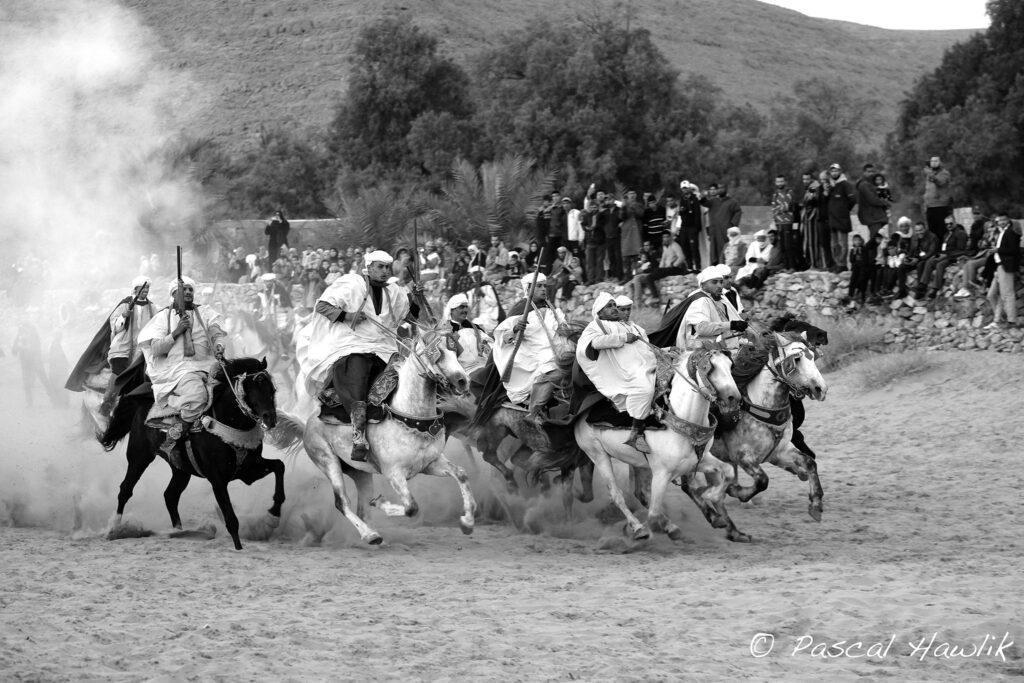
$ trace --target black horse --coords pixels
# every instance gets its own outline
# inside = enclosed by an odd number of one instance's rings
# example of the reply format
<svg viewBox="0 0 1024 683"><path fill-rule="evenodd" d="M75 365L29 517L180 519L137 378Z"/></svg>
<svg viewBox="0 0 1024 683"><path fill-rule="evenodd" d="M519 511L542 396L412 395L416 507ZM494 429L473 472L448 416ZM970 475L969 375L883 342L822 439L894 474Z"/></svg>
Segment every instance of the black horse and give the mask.
<svg viewBox="0 0 1024 683"><path fill-rule="evenodd" d="M128 435L127 457L128 469L120 487L115 524L120 521L124 508L141 476L158 454L170 463L173 475L163 497L175 529L182 529L178 508L179 499L194 474L209 481L236 549L242 549L238 534L239 524L228 494L228 482L239 479L249 486L272 472L275 476L275 489L269 513L279 519L285 497L283 481L285 466L281 460L262 458L262 437L258 422L270 429L276 425L275 387L264 359L243 358L226 361L214 376L216 382L211 407L204 413L215 421L209 430L190 433L176 446L174 456L169 459L159 448L165 437L164 432L146 425L146 417L154 402L151 386L143 382L121 397L112 415L108 429L96 437L107 452ZM191 445L191 454L186 450L185 441Z"/></svg>

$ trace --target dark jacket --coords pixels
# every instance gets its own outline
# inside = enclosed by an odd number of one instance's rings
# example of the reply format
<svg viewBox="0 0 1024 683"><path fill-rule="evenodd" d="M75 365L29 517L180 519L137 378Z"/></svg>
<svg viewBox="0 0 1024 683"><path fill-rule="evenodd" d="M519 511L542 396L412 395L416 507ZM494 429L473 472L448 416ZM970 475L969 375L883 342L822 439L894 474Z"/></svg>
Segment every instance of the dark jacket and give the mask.
<svg viewBox="0 0 1024 683"><path fill-rule="evenodd" d="M968 245L968 250L970 254L976 254L981 248L981 243L985 235L985 225L987 218L982 216L973 221L970 229Z"/></svg>
<svg viewBox="0 0 1024 683"><path fill-rule="evenodd" d="M1002 235L998 237L996 252L1000 260L1000 265L1004 270L1012 273L1016 273L1020 266L1021 255L1020 250L1020 244L1021 236L1012 225L1011 227L1005 230Z"/></svg>
<svg viewBox="0 0 1024 683"><path fill-rule="evenodd" d="M288 236L290 229L290 225L287 220L276 217L265 226L265 233L268 237L268 250L274 251L275 247L278 249L282 246L288 245Z"/></svg>
<svg viewBox="0 0 1024 683"><path fill-rule="evenodd" d="M699 231L702 225L701 202L692 194L680 196L679 203L680 231L694 232Z"/></svg>
<svg viewBox="0 0 1024 683"><path fill-rule="evenodd" d="M851 212L856 204L856 191L853 185L847 180L840 180L833 184L828 196L828 222L830 230L848 234L852 230Z"/></svg>
<svg viewBox="0 0 1024 683"><path fill-rule="evenodd" d="M567 215L564 209L560 205L556 205L551 208L548 226L548 236L558 236L564 243L568 238L568 230Z"/></svg>
<svg viewBox="0 0 1024 683"><path fill-rule="evenodd" d="M907 260L912 262L923 261L935 255L938 251L940 246L938 238L935 234L930 231L926 231L920 238L916 234L910 238L909 245L907 249Z"/></svg>
<svg viewBox="0 0 1024 683"><path fill-rule="evenodd" d="M719 196L701 199L701 203L708 208L709 229L719 230L723 233L730 227L739 226L742 216L742 207L732 196Z"/></svg>
<svg viewBox="0 0 1024 683"><path fill-rule="evenodd" d="M879 243L875 238L871 238L859 248L850 247L849 258L851 269L873 269L876 261Z"/></svg>
<svg viewBox="0 0 1024 683"><path fill-rule="evenodd" d="M601 210L589 211L584 215L583 224L585 235L586 244L591 245L600 246L606 244L606 237L604 229L604 219L601 218Z"/></svg>
<svg viewBox="0 0 1024 683"><path fill-rule="evenodd" d="M969 239L968 235L964 227L960 224L956 224L953 229L952 233L947 235L940 246L941 253L947 256L954 258L967 255Z"/></svg>
<svg viewBox="0 0 1024 683"><path fill-rule="evenodd" d="M858 216L859 221L866 226L889 222L886 210L888 203L879 198L873 180L863 176L856 185L857 196Z"/></svg>

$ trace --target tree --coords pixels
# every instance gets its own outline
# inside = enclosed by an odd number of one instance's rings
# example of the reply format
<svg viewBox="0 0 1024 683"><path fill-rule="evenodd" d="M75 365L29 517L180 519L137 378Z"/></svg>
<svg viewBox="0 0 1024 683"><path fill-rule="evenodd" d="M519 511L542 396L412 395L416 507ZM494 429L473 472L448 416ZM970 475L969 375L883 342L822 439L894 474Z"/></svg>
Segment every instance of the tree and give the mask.
<svg viewBox="0 0 1024 683"><path fill-rule="evenodd" d="M278 129L261 133L257 146L245 153L227 187L226 200L235 211L266 216L281 207L290 216L329 217L331 213L324 203L325 183L325 157L310 143L289 132Z"/></svg>
<svg viewBox="0 0 1024 683"><path fill-rule="evenodd" d="M1015 0L992 0L986 5L992 23L987 30L947 50L940 65L931 73L920 78L900 107L900 114L895 130L887 137L887 151L890 162L897 170L895 179L905 192L919 198L923 184L923 169L929 157L937 154L952 170L955 202L988 203L992 206L1021 205L1024 165L1024 52L1019 39L1024 27L1024 6Z"/></svg>
<svg viewBox="0 0 1024 683"><path fill-rule="evenodd" d="M431 169L421 164L413 149L422 152L428 134L442 130L447 141L454 145L449 162L467 143L467 137L458 138L458 122L468 120L472 112L468 77L461 67L439 53L437 40L404 18L388 17L365 26L360 32L355 45L352 71L345 98L340 104L329 131L329 149L338 160L340 170L346 168L369 178L414 179L430 173ZM428 163L437 165L440 149L433 145Z"/></svg>

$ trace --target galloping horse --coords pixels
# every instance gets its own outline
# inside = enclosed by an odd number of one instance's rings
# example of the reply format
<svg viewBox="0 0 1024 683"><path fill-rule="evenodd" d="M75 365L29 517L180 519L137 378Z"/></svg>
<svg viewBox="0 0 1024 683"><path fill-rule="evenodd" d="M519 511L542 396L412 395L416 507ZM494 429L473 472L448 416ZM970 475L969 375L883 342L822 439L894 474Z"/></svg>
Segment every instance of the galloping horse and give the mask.
<svg viewBox="0 0 1024 683"><path fill-rule="evenodd" d="M200 420L206 428L202 431L190 434L175 450L176 457L168 461L172 468L172 478L163 496L174 528L182 529L178 508L179 498L193 475L205 478L209 481L236 549L242 549L238 533L239 524L228 495L227 484L237 478L249 485L271 473L275 474L275 488L272 505L268 511L272 517L279 518L284 500L284 463L279 460L262 458L263 425L272 429L276 424L275 387L264 360L242 358L225 361L213 376L215 384L211 406ZM128 470L120 486L116 515L112 527L118 525L136 484L157 454L168 459L159 448L164 439L164 432L146 425L146 418L155 400L148 385L143 385L119 399L108 426L97 438L108 452L125 436L129 437L127 449Z"/></svg>
<svg viewBox="0 0 1024 683"><path fill-rule="evenodd" d="M711 450L719 458L733 464L733 471L738 466L754 479L751 486L741 486L734 480L729 487L729 494L745 502L768 487L768 478L760 464L766 460L795 474L803 480L809 480L809 513L817 522L821 519L823 493L814 459L798 451L790 442L792 431L790 396L802 397L806 395L815 400L824 400L828 387L815 363L815 354L803 339L794 333L773 333L759 342L769 344L767 363L742 391L740 419L737 426L720 434L715 440Z"/></svg>
<svg viewBox="0 0 1024 683"><path fill-rule="evenodd" d="M443 416L437 411L438 388L462 394L468 391L469 379L457 359L454 336L435 328L421 328L421 335L413 342L409 355L399 362L397 385L389 401L382 404L383 418L378 422L370 421L365 430L371 456L365 462L351 460L351 426L346 424L328 424L312 415L307 421L301 439L309 458L329 479L334 491L336 508L351 522L365 542L378 545L383 538L363 520L367 504L377 505L389 516L414 516L419 509L409 490L407 480L419 473L452 477L459 486L464 506L460 523L463 533L470 534L474 528L476 506L464 469L450 462L443 452L446 439ZM384 475L401 499L398 504L383 500L370 501L373 473ZM358 506L353 509L345 490L343 474L347 474L356 482Z"/></svg>
<svg viewBox="0 0 1024 683"><path fill-rule="evenodd" d="M701 348L680 356L673 365L673 375L663 419L666 429L647 429L646 437L651 453L647 456L626 444L629 428L599 428L586 422L589 410L584 412L575 424L576 441L605 480L613 502L625 516L627 525L635 540L648 539L652 530L667 533L672 540L681 540L682 532L667 516L664 509L664 498L669 482L695 472L700 464L706 474L714 470L723 470L726 466L707 453L707 444L714 439L714 424L707 418L712 401L727 413L738 408L740 395L731 374L731 361L725 350ZM635 468L651 469L652 478L647 523L641 523L628 507L614 476L611 458L622 461ZM706 476L707 485L697 490L692 487L688 492L710 521L728 517L723 501L729 473L722 472L720 477Z"/></svg>

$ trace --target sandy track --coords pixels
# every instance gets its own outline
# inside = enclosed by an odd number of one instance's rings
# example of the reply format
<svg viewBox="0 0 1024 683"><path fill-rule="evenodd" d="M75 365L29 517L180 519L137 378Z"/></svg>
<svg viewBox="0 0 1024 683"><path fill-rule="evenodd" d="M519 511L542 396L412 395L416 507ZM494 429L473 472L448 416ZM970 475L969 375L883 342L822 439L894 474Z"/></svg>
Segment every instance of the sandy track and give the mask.
<svg viewBox="0 0 1024 683"><path fill-rule="evenodd" d="M270 542L248 541L242 553L233 552L222 526L213 542L153 538L106 541L97 535L113 504L122 458L88 445L74 446L43 429L17 434L19 460L3 457L0 490L12 521L43 526L0 528L0 665L4 678L397 678L610 679L852 676L967 679L1024 676L1021 568L1020 390L1024 369L1006 355L938 355L939 366L894 388L866 392L853 388L856 367L828 378L834 386L827 403L809 407L809 441L817 448L825 492L825 519L817 525L806 515L806 485L772 467L770 489L749 505L729 503L734 520L757 540L751 545L731 544L704 523L690 503L675 495L670 503L688 536L676 545L662 537L635 549L589 517L572 527L552 522L558 505L551 500L530 512L549 530L541 535L520 534L505 524L482 524L473 536L464 538L453 524L458 495L448 482L419 484L425 519L393 522L374 517L387 541L381 549L360 546L340 519L320 547L303 547L297 510L311 511L322 521L335 518L327 492L301 460L291 466L285 524ZM884 658L824 658L790 652L805 633L818 642L895 640ZM166 526L159 493L167 479L166 465L158 463L139 487L128 513L151 529ZM1006 633L1018 643L996 656L949 660L934 654L944 640L961 646ZM209 520L212 503L205 482L195 482L181 503L187 525ZM231 488L240 510L251 515L270 504L269 484ZM775 650L764 659L750 656L751 638L760 631L775 636ZM46 410L18 421L32 428L69 414ZM928 655L909 656L909 643L939 634ZM70 533L75 504L84 530Z"/></svg>

